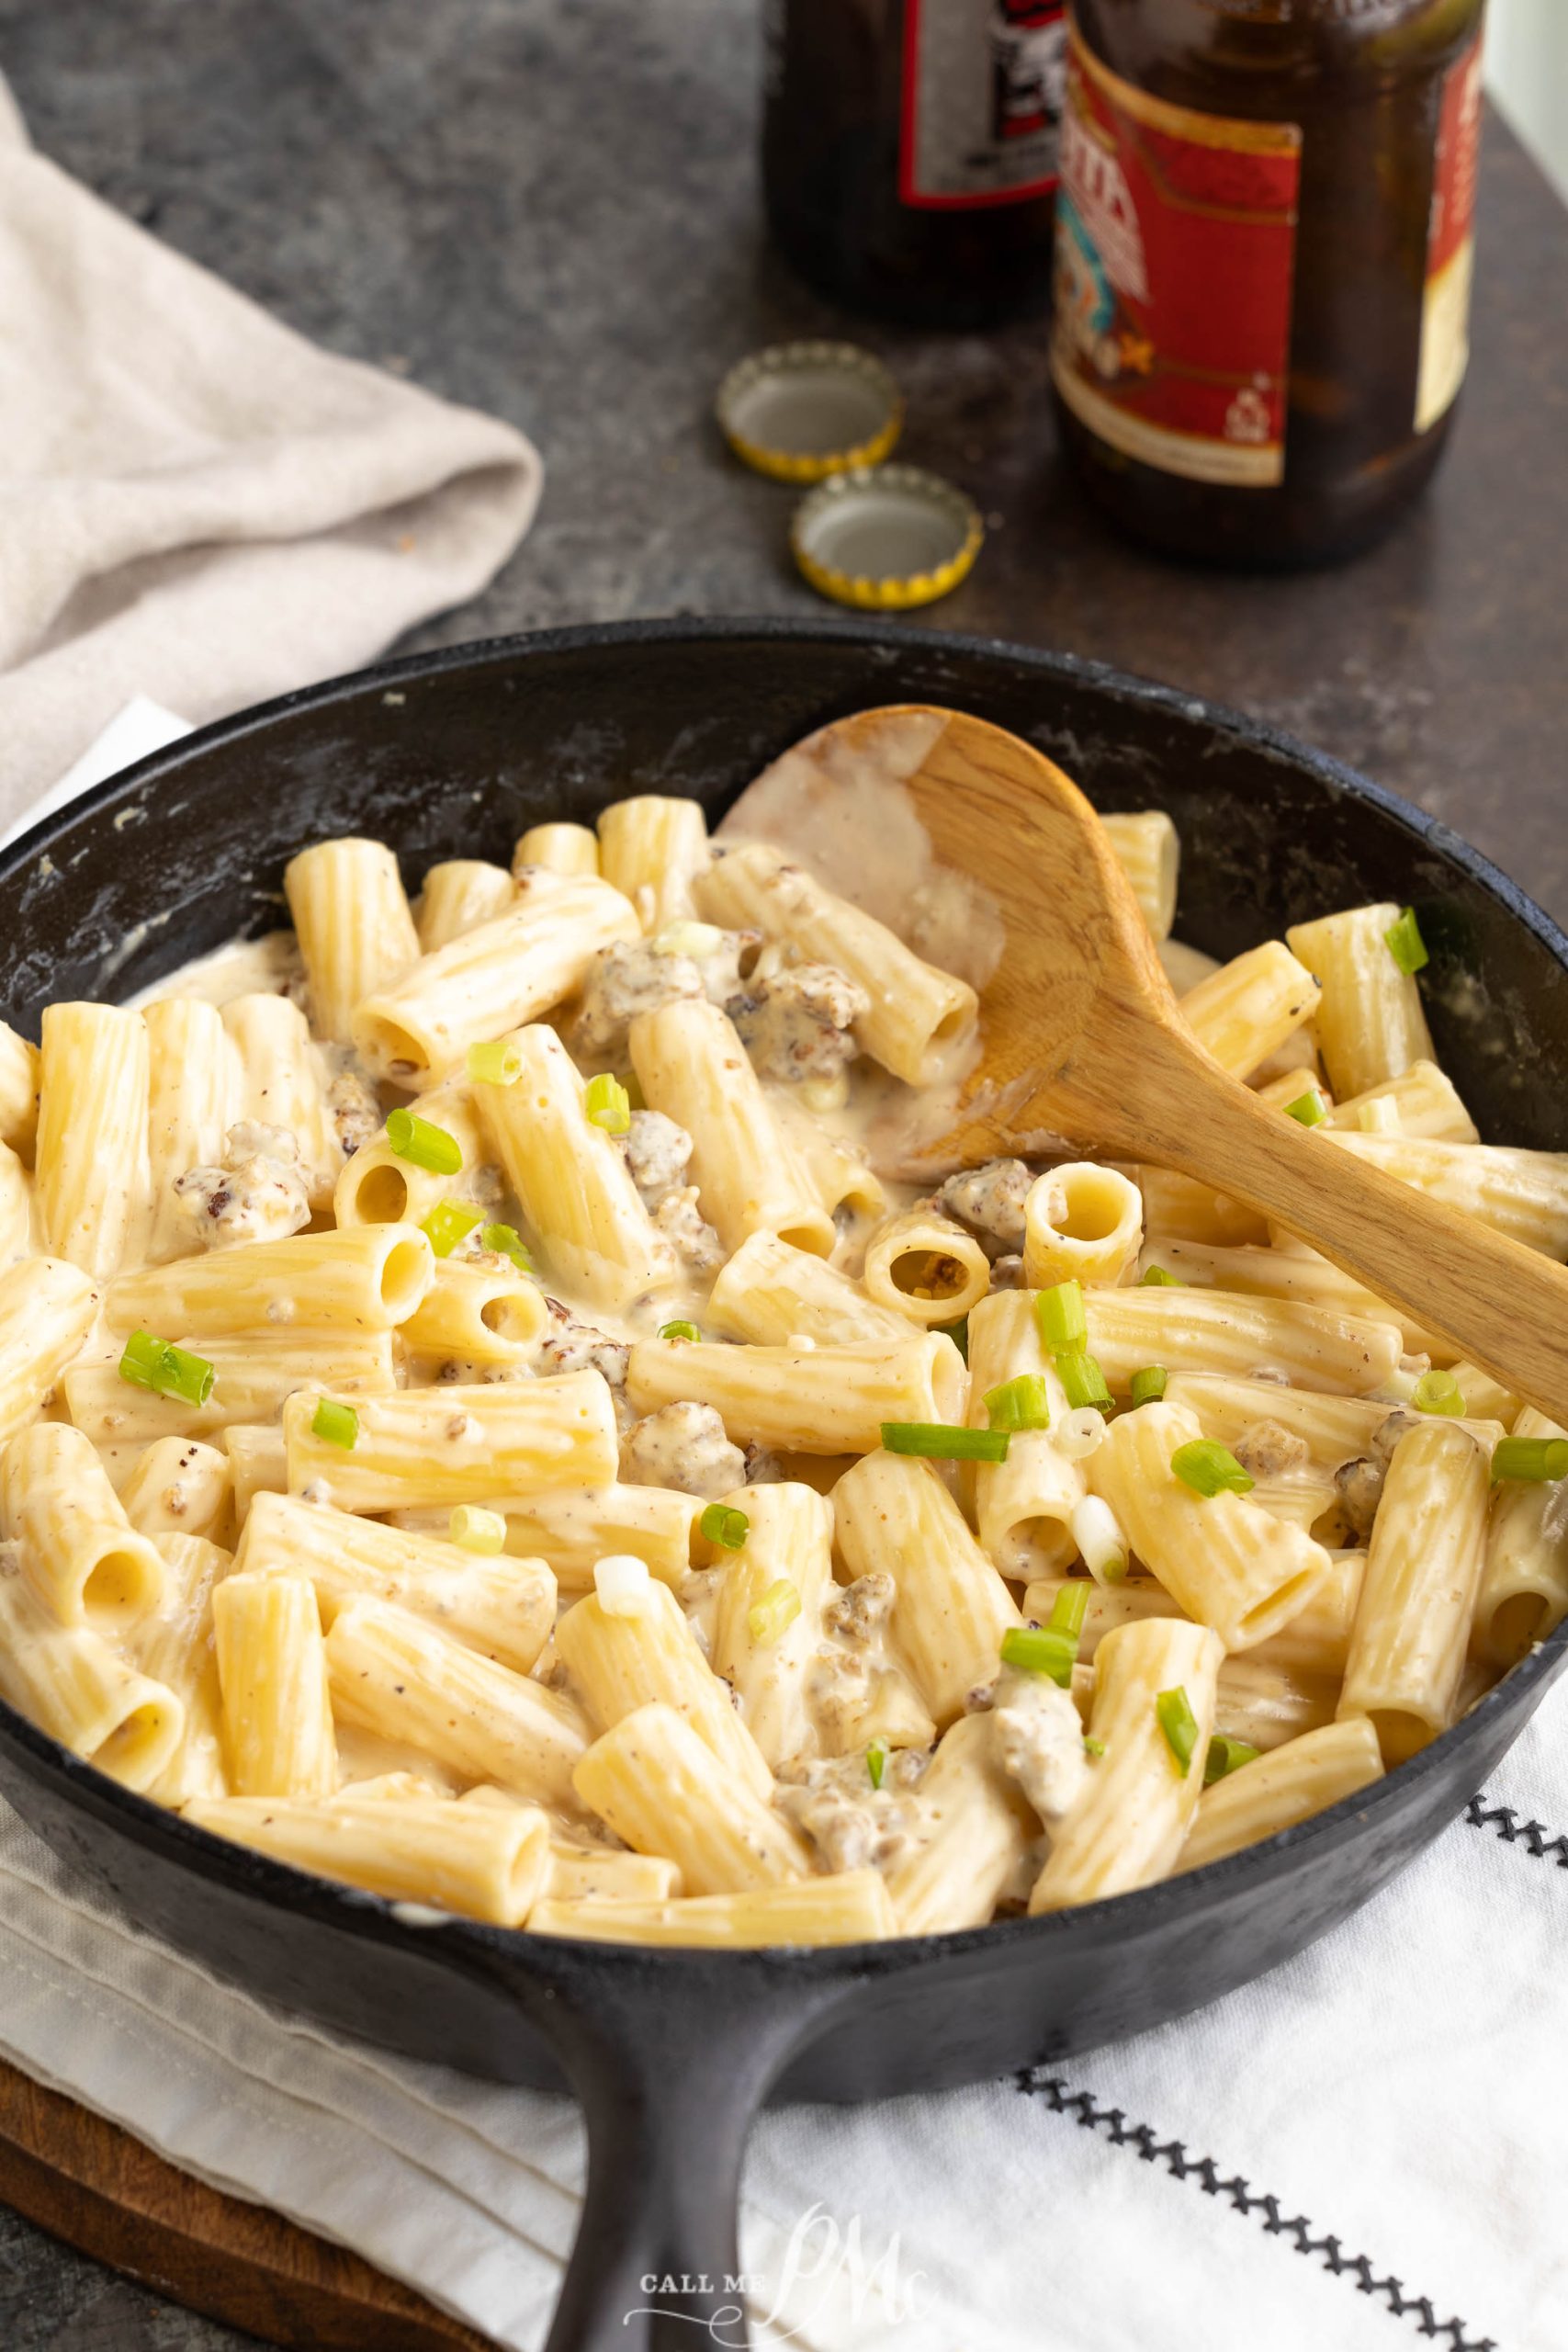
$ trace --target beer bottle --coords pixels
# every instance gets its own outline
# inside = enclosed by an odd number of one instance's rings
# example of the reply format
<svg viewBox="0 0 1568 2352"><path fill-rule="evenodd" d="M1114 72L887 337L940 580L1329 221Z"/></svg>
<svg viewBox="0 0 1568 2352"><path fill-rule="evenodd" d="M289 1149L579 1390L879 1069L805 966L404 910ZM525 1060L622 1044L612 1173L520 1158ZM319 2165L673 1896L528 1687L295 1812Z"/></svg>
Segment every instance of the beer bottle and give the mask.
<svg viewBox="0 0 1568 2352"><path fill-rule="evenodd" d="M1044 307L1050 296L1052 221L1066 44L1065 0L767 0L763 184L773 231L786 255L811 283L842 302L916 323L974 329Z"/></svg>
<svg viewBox="0 0 1568 2352"><path fill-rule="evenodd" d="M1380 536L1432 476L1448 437L1466 365L1484 0L1071 0L1051 365L1062 428L1091 495L1120 525L1172 552L1245 566L1282 566L1342 557Z"/></svg>

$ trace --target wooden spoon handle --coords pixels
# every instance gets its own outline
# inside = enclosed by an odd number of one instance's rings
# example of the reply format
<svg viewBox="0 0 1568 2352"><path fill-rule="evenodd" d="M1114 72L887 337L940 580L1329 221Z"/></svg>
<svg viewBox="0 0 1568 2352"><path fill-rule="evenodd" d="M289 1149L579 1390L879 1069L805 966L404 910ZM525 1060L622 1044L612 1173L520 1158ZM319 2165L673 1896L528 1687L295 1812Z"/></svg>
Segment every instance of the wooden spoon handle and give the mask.
<svg viewBox="0 0 1568 2352"><path fill-rule="evenodd" d="M1181 1100L1181 1115L1145 1145L1149 1158L1218 1188L1276 1220L1370 1288L1442 1336L1515 1394L1568 1427L1568 1268L1406 1184L1269 1108L1242 1087L1218 1074L1193 1043L1170 1035L1171 1061L1186 1062L1184 1089L1159 1088L1165 1101Z"/></svg>

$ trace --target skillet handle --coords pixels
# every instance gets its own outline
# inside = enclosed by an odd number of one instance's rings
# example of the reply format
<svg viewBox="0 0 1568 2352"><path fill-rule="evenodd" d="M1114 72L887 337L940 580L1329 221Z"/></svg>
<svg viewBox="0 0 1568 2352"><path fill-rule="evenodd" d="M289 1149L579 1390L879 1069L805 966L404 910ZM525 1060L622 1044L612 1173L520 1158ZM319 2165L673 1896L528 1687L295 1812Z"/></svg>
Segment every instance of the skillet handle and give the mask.
<svg viewBox="0 0 1568 2352"><path fill-rule="evenodd" d="M548 2030L585 2110L590 2156L584 2211L545 2352L743 2352L750 2342L738 2246L738 2192L742 2158L751 2122L772 2083L823 2011L841 1997L842 1986L813 1982L760 1953L724 1954L722 1967L673 1968L618 1948L581 2002L557 2003Z"/></svg>

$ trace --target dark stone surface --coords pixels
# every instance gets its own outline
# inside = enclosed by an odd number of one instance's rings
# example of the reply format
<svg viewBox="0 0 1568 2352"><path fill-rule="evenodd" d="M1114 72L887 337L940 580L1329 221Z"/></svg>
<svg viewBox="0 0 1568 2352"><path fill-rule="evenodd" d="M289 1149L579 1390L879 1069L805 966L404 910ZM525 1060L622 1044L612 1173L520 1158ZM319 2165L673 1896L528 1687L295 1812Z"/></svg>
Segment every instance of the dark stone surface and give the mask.
<svg viewBox="0 0 1568 2352"><path fill-rule="evenodd" d="M729 461L709 421L713 389L729 361L769 339L847 328L890 360L910 401L903 455L945 472L977 497L992 536L972 581L928 616L935 623L1088 652L1271 717L1435 809L1568 920L1568 840L1555 796L1568 708L1561 609L1568 585L1568 218L1495 120L1486 136L1473 371L1451 454L1432 495L1386 546L1343 572L1247 582L1176 570L1110 539L1061 471L1052 431L1038 326L995 337L920 337L854 325L809 295L764 248L754 175L756 10L749 0L660 0L657 8L494 0L0 0L0 52L39 147L112 201L321 342L516 420L541 443L549 476L536 529L486 595L409 640L429 645L568 619L675 612L818 610L786 556L790 494ZM0 2211L0 2339L10 2352L217 2352L243 2339L169 2309Z"/></svg>

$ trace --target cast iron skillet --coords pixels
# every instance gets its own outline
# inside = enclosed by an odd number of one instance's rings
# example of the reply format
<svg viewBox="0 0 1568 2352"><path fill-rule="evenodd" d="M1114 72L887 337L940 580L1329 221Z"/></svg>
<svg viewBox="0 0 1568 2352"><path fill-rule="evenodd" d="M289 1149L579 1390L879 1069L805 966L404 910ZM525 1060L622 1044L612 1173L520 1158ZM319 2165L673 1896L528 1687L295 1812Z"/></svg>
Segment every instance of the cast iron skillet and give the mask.
<svg viewBox="0 0 1568 2352"><path fill-rule="evenodd" d="M1489 1136L1538 1147L1568 1145L1561 1074L1568 1046L1568 942L1518 890L1443 828L1348 771L1243 718L1085 663L991 643L848 622L639 623L562 631L406 661L267 706L169 749L36 830L0 859L0 923L13 945L6 1012L27 1029L51 997L124 996L236 933L276 924L283 862L314 837L361 830L394 842L414 883L428 862L459 854L505 859L523 827L548 817L583 820L627 791L692 792L715 816L765 761L813 727L862 707L907 699L956 705L1023 734L1057 760L1107 808L1168 808L1185 840L1182 935L1223 956L1325 907L1376 898L1415 902L1432 953L1427 998L1440 1056ZM1133 2034L1209 2001L1288 1958L1364 1901L1462 1808L1523 1725L1568 1650L1565 1624L1452 1731L1369 1793L1245 1854L1145 1892L1034 1921L867 1948L714 1955L552 1942L450 1919L435 1925L210 1838L95 1773L0 1705L0 1782L51 1845L104 1881L135 1917L257 1994L374 2042L504 2081L572 2087L587 2109L591 2156L586 2211L549 2342L551 2352L690 2352L696 2342L742 2343L734 2294L736 2182L749 2121L764 2096L847 2101L956 2084ZM648 2274L695 2281L671 2293L642 2290Z"/></svg>

